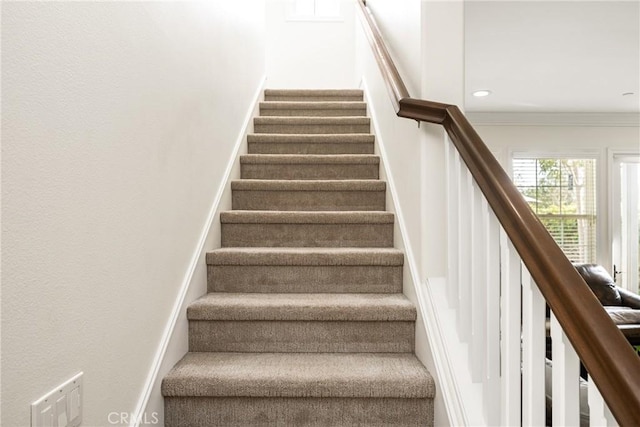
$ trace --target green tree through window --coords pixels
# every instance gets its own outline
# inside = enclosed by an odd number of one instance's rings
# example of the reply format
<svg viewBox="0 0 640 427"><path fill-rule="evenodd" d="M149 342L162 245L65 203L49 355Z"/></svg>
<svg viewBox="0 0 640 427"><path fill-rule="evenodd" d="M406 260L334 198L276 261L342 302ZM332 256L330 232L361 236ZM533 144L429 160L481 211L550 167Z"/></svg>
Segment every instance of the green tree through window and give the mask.
<svg viewBox="0 0 640 427"><path fill-rule="evenodd" d="M514 182L530 206L571 261L576 262L596 262L596 159L538 158L515 158L513 162L513 170Z"/></svg>

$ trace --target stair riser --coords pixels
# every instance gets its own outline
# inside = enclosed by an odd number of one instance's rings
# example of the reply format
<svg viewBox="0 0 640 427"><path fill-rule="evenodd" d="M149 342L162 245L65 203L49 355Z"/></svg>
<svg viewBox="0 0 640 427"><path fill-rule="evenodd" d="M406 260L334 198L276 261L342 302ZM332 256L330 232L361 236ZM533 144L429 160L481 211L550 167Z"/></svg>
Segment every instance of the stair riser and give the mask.
<svg viewBox="0 0 640 427"><path fill-rule="evenodd" d="M245 179L306 180L325 180L348 179L379 179L379 164L241 164L241 178Z"/></svg>
<svg viewBox="0 0 640 427"><path fill-rule="evenodd" d="M343 125L327 124L260 124L256 123L254 126L254 133L275 134L353 134L370 133L370 126L367 124L347 124Z"/></svg>
<svg viewBox="0 0 640 427"><path fill-rule="evenodd" d="M395 293L402 292L402 266L378 266L374 265L342 266L318 266L300 265L288 266L274 265L270 266L260 265L208 265L208 292L232 292L297 293L328 293L332 292L347 293Z"/></svg>
<svg viewBox="0 0 640 427"><path fill-rule="evenodd" d="M340 426L405 427L428 426L433 424L433 399L387 398L321 398L313 397L299 398L277 397L165 397L165 427L188 426L192 427L231 426L237 427L252 426Z"/></svg>
<svg viewBox="0 0 640 427"><path fill-rule="evenodd" d="M232 210L271 210L294 211L384 211L386 203L385 191L281 191L233 190L232 197Z"/></svg>
<svg viewBox="0 0 640 427"><path fill-rule="evenodd" d="M280 143L248 142L248 153L251 154L374 154L374 143Z"/></svg>
<svg viewBox="0 0 640 427"><path fill-rule="evenodd" d="M239 223L222 223L222 247L393 247L393 223L356 224L352 223L344 224L305 224Z"/></svg>
<svg viewBox="0 0 640 427"><path fill-rule="evenodd" d="M362 117L366 116L366 109L287 109L278 109L262 108L260 111L260 115L264 117L276 116L297 117L355 117L353 116Z"/></svg>
<svg viewBox="0 0 640 427"><path fill-rule="evenodd" d="M199 321L189 321L189 351L196 352L349 352L367 353L374 352L389 352L394 353L413 352L414 322L360 321Z"/></svg>

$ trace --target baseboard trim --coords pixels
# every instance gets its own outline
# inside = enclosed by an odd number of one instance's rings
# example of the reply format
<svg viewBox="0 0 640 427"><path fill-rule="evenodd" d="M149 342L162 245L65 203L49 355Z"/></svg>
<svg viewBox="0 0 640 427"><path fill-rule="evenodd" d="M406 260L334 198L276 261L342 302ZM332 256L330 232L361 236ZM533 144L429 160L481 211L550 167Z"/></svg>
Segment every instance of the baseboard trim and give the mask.
<svg viewBox="0 0 640 427"><path fill-rule="evenodd" d="M463 398L455 373L453 362L447 351L449 347L446 343L445 333L440 323L438 315L439 310L430 288L435 285L431 283L427 278L420 288L421 300L429 307L420 306L423 311L423 316L428 316L428 323L432 329L428 329L433 337L433 342L437 343L432 349L434 354L434 358L440 377L441 382L447 385L443 387L443 395L450 421L452 426L466 426L476 424L469 421L470 417Z"/></svg>
<svg viewBox="0 0 640 427"><path fill-rule="evenodd" d="M398 202L396 187L388 163L388 158L383 139L380 132L375 107L371 102L366 102L374 134L376 135L376 144L379 148L382 164L386 175L387 187L392 199L396 218L400 232L406 259L418 299L417 304L423 320L425 329L428 331L427 338L435 366L437 381L439 382L450 425L455 426L469 425L463 401L455 379L455 375L451 361L446 352L446 343L436 315L435 306L429 287L428 279L423 282L420 278L418 266L409 242L409 236L401 207ZM370 92L365 78L363 76L360 85L365 95L365 99L370 99Z"/></svg>
<svg viewBox="0 0 640 427"><path fill-rule="evenodd" d="M473 383L470 370L471 363L470 359L469 346L457 340L458 334L456 323L456 311L448 306L446 290L447 283L445 278L430 278L424 286L425 294L425 302L433 312L433 317L438 325L438 339L442 342L442 346L439 350L440 356L447 364L446 375L448 384L453 384L456 404L451 407L451 411L456 411L452 417L452 425L486 425L482 408L483 393L481 383ZM440 304L435 302L440 300Z"/></svg>
<svg viewBox="0 0 640 427"><path fill-rule="evenodd" d="M267 76L263 75L253 96L251 104L248 109L221 181L214 198L194 252L183 280L177 298L171 311L171 315L160 340L160 344L154 358L141 396L131 419L130 427L138 427L144 418L145 411L149 403L153 391L158 381L158 375L174 333L179 316L185 308L186 298L188 291L192 286L193 278L199 262L203 259L203 255L206 251L205 244L211 231L213 223L218 215L221 202L226 189L230 184L231 175L240 153L240 149L250 128L251 123L265 87Z"/></svg>

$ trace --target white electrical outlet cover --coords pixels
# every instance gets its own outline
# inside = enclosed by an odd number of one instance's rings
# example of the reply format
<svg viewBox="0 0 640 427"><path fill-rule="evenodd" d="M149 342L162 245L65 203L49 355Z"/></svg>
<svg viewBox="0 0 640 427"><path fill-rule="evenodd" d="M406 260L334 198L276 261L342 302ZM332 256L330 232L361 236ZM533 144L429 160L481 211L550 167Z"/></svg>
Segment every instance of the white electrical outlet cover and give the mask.
<svg viewBox="0 0 640 427"><path fill-rule="evenodd" d="M80 425L82 420L82 379L83 373L80 372L69 380L52 390L31 404L31 427L76 427Z"/></svg>

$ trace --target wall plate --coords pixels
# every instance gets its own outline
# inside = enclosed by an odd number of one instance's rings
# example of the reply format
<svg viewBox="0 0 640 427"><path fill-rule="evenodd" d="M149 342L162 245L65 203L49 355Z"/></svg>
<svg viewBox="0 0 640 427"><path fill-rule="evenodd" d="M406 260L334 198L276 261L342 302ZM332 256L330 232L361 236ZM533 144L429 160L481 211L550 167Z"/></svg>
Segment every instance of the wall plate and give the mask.
<svg viewBox="0 0 640 427"><path fill-rule="evenodd" d="M76 427L81 424L82 416L82 406L83 390L82 381L83 373L81 372L70 379L31 404L31 427Z"/></svg>

